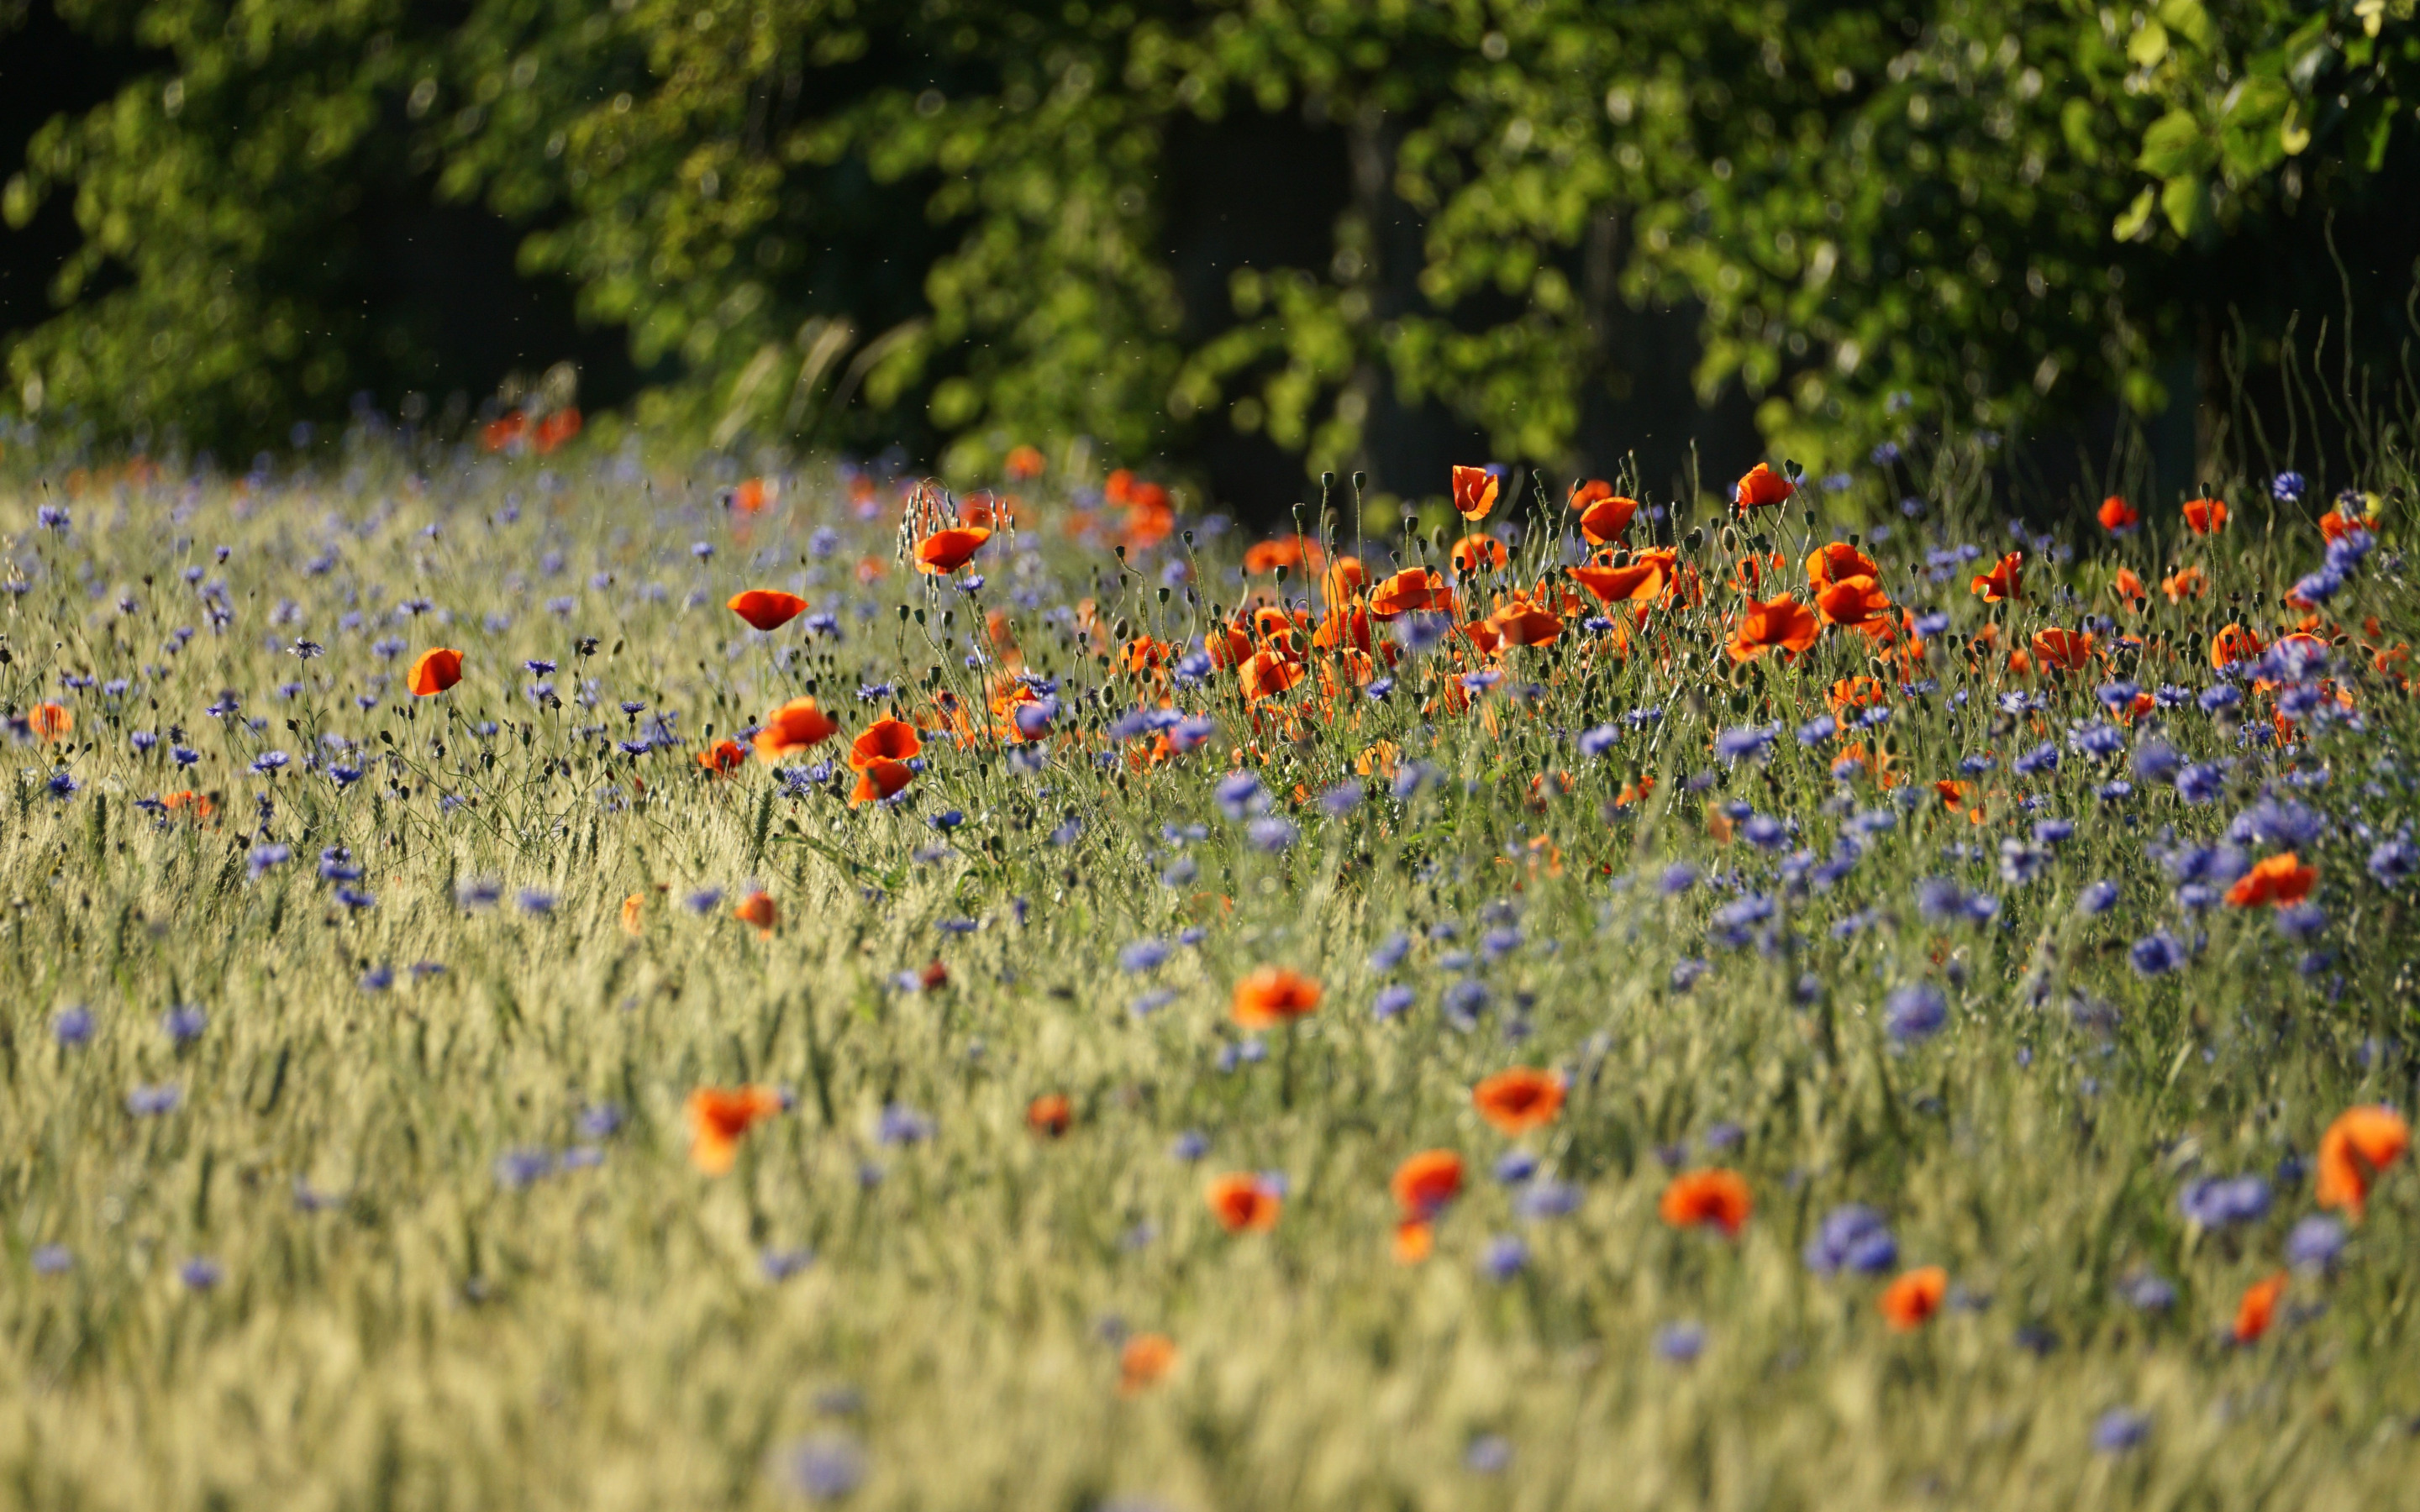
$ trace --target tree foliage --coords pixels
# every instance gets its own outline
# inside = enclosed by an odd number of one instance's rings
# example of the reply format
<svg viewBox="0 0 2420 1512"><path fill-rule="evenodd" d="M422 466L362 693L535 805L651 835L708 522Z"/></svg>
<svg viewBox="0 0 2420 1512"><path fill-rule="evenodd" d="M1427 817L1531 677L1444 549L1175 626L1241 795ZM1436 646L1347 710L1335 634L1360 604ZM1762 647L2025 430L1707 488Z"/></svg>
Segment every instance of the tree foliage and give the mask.
<svg viewBox="0 0 2420 1512"><path fill-rule="evenodd" d="M51 194L71 194L85 245L57 279L58 316L13 340L7 357L20 398L126 426L173 415L201 437L259 431L365 386L415 379L414 333L365 296L364 204L402 186L482 204L523 229L522 271L569 281L586 318L625 328L636 361L669 376L644 409L709 439L911 440L971 469L1022 440L1085 434L1124 456L1187 447L1214 428L1261 433L1314 471L1358 461L1377 409L1435 401L1484 428L1499 455L1572 458L1593 396L1637 381L1609 317L1621 305L1683 305L1699 313L1699 393L1744 388L1767 436L1808 457L1837 456L1921 412L1945 423L2002 427L2115 394L2144 413L2164 403L2164 363L2218 311L2274 299L2260 260L2318 240L2325 215L2377 202L2409 152L2415 50L2412 0L2174 0L2131 11L2065 0L1731 0L1605 6L1593 0L923 0L908 6L838 0L474 0L451 15L390 0L74 0L71 20L132 37L168 61L101 107L42 131L6 195L17 222ZM1254 118L1282 118L1345 169L1308 255L1273 262L1187 245L1179 147ZM1276 193L1311 166L1283 153L1255 167Z"/></svg>

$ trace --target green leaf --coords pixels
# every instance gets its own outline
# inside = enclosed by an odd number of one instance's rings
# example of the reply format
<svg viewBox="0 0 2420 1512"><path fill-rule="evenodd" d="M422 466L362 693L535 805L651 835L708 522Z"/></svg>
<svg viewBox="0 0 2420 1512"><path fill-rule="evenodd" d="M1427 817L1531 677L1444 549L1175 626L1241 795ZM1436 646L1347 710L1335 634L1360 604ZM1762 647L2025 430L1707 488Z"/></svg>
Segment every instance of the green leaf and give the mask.
<svg viewBox="0 0 2420 1512"><path fill-rule="evenodd" d="M2209 167L2211 146L2200 122L2189 113L2181 109L2170 111L2146 131L2137 166L2157 177L2170 178Z"/></svg>
<svg viewBox="0 0 2420 1512"><path fill-rule="evenodd" d="M2163 0L2155 11L2159 20L2170 33L2184 39L2198 49L2207 49L2211 36L2211 20L2200 0Z"/></svg>
<svg viewBox="0 0 2420 1512"><path fill-rule="evenodd" d="M2126 53L2129 59L2140 67L2148 69L2155 66L2166 56L2169 45L2167 30L2158 20L2149 20L2131 37L2126 45Z"/></svg>
<svg viewBox="0 0 2420 1512"><path fill-rule="evenodd" d="M2197 174L2170 178L2160 193L2160 204L2170 223L2180 236L2191 239L2210 224L2209 196L2206 183Z"/></svg>
<svg viewBox="0 0 2420 1512"><path fill-rule="evenodd" d="M2120 241L2132 241L2143 235L2148 225L2155 205L2155 190L2147 186L2138 194L2127 209L2118 217L2112 227L2112 235Z"/></svg>

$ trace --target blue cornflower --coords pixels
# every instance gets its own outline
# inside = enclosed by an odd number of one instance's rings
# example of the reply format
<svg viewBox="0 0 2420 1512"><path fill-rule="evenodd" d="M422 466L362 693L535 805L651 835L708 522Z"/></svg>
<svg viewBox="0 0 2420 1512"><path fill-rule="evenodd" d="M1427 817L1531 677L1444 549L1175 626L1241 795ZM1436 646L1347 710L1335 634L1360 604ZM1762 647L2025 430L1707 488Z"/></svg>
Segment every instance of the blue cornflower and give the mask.
<svg viewBox="0 0 2420 1512"><path fill-rule="evenodd" d="M1947 1024L1947 1005L1944 995L1938 988L1926 981L1902 986L1889 995L1885 1004L1885 1028L1893 1039L1903 1042L1923 1041L1938 1032Z"/></svg>
<svg viewBox="0 0 2420 1512"><path fill-rule="evenodd" d="M1491 1240L1482 1253L1479 1269L1487 1278L1500 1284L1510 1282L1526 1268L1528 1258L1528 1245L1515 1235L1498 1235Z"/></svg>
<svg viewBox="0 0 2420 1512"><path fill-rule="evenodd" d="M2136 1448L2149 1437L2152 1425L2151 1415L2148 1412L2126 1407L2113 1407L2102 1412L2093 1426L2092 1440L2095 1450L2104 1454L2121 1454Z"/></svg>
<svg viewBox="0 0 2420 1512"><path fill-rule="evenodd" d="M2184 964L2186 953L2183 947L2164 932L2159 932L2136 941L2130 949L2130 962L2138 973L2147 977L2161 975L2177 970Z"/></svg>
<svg viewBox="0 0 2420 1512"><path fill-rule="evenodd" d="M126 1105L129 1113L138 1117L156 1117L174 1111L181 1103L181 1088L175 1083L155 1085L139 1085L131 1089L126 1099Z"/></svg>
<svg viewBox="0 0 2420 1512"><path fill-rule="evenodd" d="M2220 1229L2257 1221L2269 1211L2272 1198L2268 1180L2255 1173L2229 1178L2204 1178L2189 1183L2180 1195L2180 1209L2188 1219L2207 1229Z"/></svg>
<svg viewBox="0 0 2420 1512"><path fill-rule="evenodd" d="M180 1046L199 1038L207 1027L207 1014L199 1005L185 1004L173 1006L163 1014L160 1026L172 1043Z"/></svg>
<svg viewBox="0 0 2420 1512"><path fill-rule="evenodd" d="M1803 1248L1802 1258L1808 1269L1821 1275L1831 1275L1845 1270L1870 1274L1885 1272L1898 1260L1897 1243L1881 1213L1861 1204L1851 1204L1833 1209Z"/></svg>
<svg viewBox="0 0 2420 1512"><path fill-rule="evenodd" d="M1702 1326L1693 1321L1680 1321L1668 1324L1657 1331L1653 1345L1654 1352L1662 1359L1677 1365L1687 1365L1696 1361L1701 1353L1706 1342L1706 1334Z"/></svg>

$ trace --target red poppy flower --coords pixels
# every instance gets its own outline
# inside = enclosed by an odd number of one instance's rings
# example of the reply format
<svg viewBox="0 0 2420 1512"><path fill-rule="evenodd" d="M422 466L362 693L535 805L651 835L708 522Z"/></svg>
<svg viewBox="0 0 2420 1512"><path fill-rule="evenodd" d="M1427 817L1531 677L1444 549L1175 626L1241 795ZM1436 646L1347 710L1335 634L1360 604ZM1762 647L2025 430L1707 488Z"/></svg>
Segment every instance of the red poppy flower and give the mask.
<svg viewBox="0 0 2420 1512"><path fill-rule="evenodd" d="M2188 501L2182 507L2182 517L2189 529L2198 535L2212 535L2225 528L2228 516L2228 507L2224 501L2214 499L2199 499Z"/></svg>
<svg viewBox="0 0 2420 1512"><path fill-rule="evenodd" d="M1314 569L1324 561L1324 553L1317 543L1307 542L1298 534L1259 542L1247 549L1244 561L1245 570L1249 576L1269 572L1280 567L1293 568L1301 566L1308 561Z"/></svg>
<svg viewBox="0 0 2420 1512"><path fill-rule="evenodd" d="M1231 1014L1236 1024L1250 1030L1275 1027L1316 1011L1322 999L1323 990L1319 982L1285 967L1261 966L1240 980L1233 991Z"/></svg>
<svg viewBox="0 0 2420 1512"><path fill-rule="evenodd" d="M1436 609L1450 610L1452 599L1442 574L1434 569L1405 568L1382 580L1369 596L1369 613L1382 621L1394 619L1404 613Z"/></svg>
<svg viewBox="0 0 2420 1512"><path fill-rule="evenodd" d="M975 526L958 526L937 531L918 543L915 553L918 571L929 575L945 575L966 564L990 537L991 530Z"/></svg>
<svg viewBox="0 0 2420 1512"><path fill-rule="evenodd" d="M908 786L915 773L903 762L883 757L876 757L859 767L860 780L849 797L852 807L886 800Z"/></svg>
<svg viewBox="0 0 2420 1512"><path fill-rule="evenodd" d="M754 748L761 759L768 764L814 747L837 733L838 724L821 710L814 698L801 698L788 702L767 716L765 723L753 738Z"/></svg>
<svg viewBox="0 0 2420 1512"><path fill-rule="evenodd" d="M1410 1156L1398 1166L1391 1180L1391 1193L1407 1219L1423 1221L1433 1218L1459 1195L1465 1169L1460 1155L1450 1149L1433 1149Z"/></svg>
<svg viewBox="0 0 2420 1512"><path fill-rule="evenodd" d="M1909 1270L1891 1282L1878 1299L1878 1307L1892 1329L1904 1332L1918 1329L1938 1311L1947 1296L1947 1273L1941 1266L1930 1266Z"/></svg>
<svg viewBox="0 0 2420 1512"><path fill-rule="evenodd" d="M1296 685L1307 673L1300 662L1269 651L1261 651L1249 657L1241 667L1239 676L1242 689L1248 702L1256 702L1280 694Z"/></svg>
<svg viewBox="0 0 2420 1512"><path fill-rule="evenodd" d="M2187 565L2162 581L2163 592L2172 604L2180 602L2187 597L2200 597L2207 592L2207 577L2198 566Z"/></svg>
<svg viewBox="0 0 2420 1512"><path fill-rule="evenodd" d="M2317 868L2301 864L2296 855L2290 852L2262 859L2234 884L2226 895L2228 904L2239 907L2273 906L2299 902L2308 896L2318 877Z"/></svg>
<svg viewBox="0 0 2420 1512"><path fill-rule="evenodd" d="M1120 1352L1120 1394L1130 1396L1137 1395L1161 1381L1174 1366L1177 1357L1177 1348L1168 1336L1156 1333L1140 1333L1128 1337Z"/></svg>
<svg viewBox="0 0 2420 1512"><path fill-rule="evenodd" d="M1747 1184L1738 1173L1725 1168L1712 1168L1677 1174L1668 1184L1658 1205L1663 1222L1679 1228L1705 1225L1720 1228L1726 1236L1734 1237L1742 1230L1754 1207Z"/></svg>
<svg viewBox="0 0 2420 1512"><path fill-rule="evenodd" d="M534 448L541 455L550 455L569 440L577 437L582 427L582 415L577 409L567 407L550 413L538 422L534 432Z"/></svg>
<svg viewBox="0 0 2420 1512"><path fill-rule="evenodd" d="M1815 594L1815 605L1824 622L1846 628L1870 631L1878 627L1887 630L1890 602L1871 578L1853 577L1830 583Z"/></svg>
<svg viewBox="0 0 2420 1512"><path fill-rule="evenodd" d="M1527 599L1517 597L1490 616L1487 622L1504 643L1521 646L1548 644L1558 638L1563 626L1561 619Z"/></svg>
<svg viewBox="0 0 2420 1512"><path fill-rule="evenodd" d="M2098 511L2099 521L2109 532L2120 534L2130 532L2139 525L2139 513L2121 497L2110 496L2103 501Z"/></svg>
<svg viewBox="0 0 2420 1512"><path fill-rule="evenodd" d="M769 632L787 623L808 608L807 600L796 594L777 590L751 589L735 595L727 603L727 608L759 631Z"/></svg>
<svg viewBox="0 0 2420 1512"><path fill-rule="evenodd" d="M1732 634L1728 649L1733 661L1746 661L1776 649L1792 657L1814 644L1819 629L1816 614L1787 593L1767 600L1750 600Z"/></svg>
<svg viewBox="0 0 2420 1512"><path fill-rule="evenodd" d="M2091 633L2080 633L2054 627L2036 632L2029 642L2033 653L2044 667L2072 671L2082 670L2087 665L2094 649L2096 638Z"/></svg>
<svg viewBox="0 0 2420 1512"><path fill-rule="evenodd" d="M2230 623L2219 630L2212 638L2210 654L2212 668L2224 668L2235 662L2258 657L2266 648L2257 633L2239 624Z"/></svg>
<svg viewBox="0 0 2420 1512"><path fill-rule="evenodd" d="M443 692L458 684L461 678L463 657L460 652L447 648L434 648L422 654L412 664L408 673L407 684L413 696L430 696Z"/></svg>
<svg viewBox="0 0 2420 1512"><path fill-rule="evenodd" d="M1739 479L1734 491L1734 502L1740 512L1778 506L1793 496L1796 486L1785 476L1773 471L1766 463L1760 462Z"/></svg>
<svg viewBox="0 0 2420 1512"><path fill-rule="evenodd" d="M30 728L44 743L54 743L67 736L74 728L73 715L67 707L55 702L41 702L28 711L27 721Z"/></svg>
<svg viewBox="0 0 2420 1512"><path fill-rule="evenodd" d="M1037 1096L1029 1103L1025 1117L1027 1127L1038 1135L1054 1138L1064 1134L1072 1124L1073 1110L1069 1099L1063 1094L1053 1093Z"/></svg>
<svg viewBox="0 0 2420 1512"><path fill-rule="evenodd" d="M1808 554L1805 563L1810 592L1818 594L1832 584L1861 577L1878 582L1881 575L1878 565L1855 547L1844 542L1833 542Z"/></svg>
<svg viewBox="0 0 2420 1512"><path fill-rule="evenodd" d="M691 1092L685 1108L692 1130L690 1159L697 1169L711 1176L728 1173L734 1163L738 1140L753 1123L782 1112L781 1096L768 1087L748 1086L736 1088L701 1088Z"/></svg>
<svg viewBox="0 0 2420 1512"><path fill-rule="evenodd" d="M1485 570L1500 570L1507 564L1508 555L1504 543L1492 536L1475 533L1466 535L1455 542L1449 554L1450 563L1458 572L1468 574Z"/></svg>
<svg viewBox="0 0 2420 1512"><path fill-rule="evenodd" d="M1029 443L1022 443L1012 448L1004 459L1004 471L1012 480L1026 481L1040 475L1045 469L1046 459L1040 449Z"/></svg>
<svg viewBox="0 0 2420 1512"><path fill-rule="evenodd" d="M2231 1340L2240 1345L2249 1345L2262 1336L2272 1324L2278 1301L2286 1288L2288 1278L2287 1273L2279 1272L2249 1287L2242 1295L2230 1333Z"/></svg>
<svg viewBox="0 0 2420 1512"><path fill-rule="evenodd" d="M916 759L922 751L921 738L915 726L894 717L884 717L870 726L854 740L849 760L851 768L862 771L875 762L882 760L903 763Z"/></svg>
<svg viewBox="0 0 2420 1512"><path fill-rule="evenodd" d="M694 760L703 767L718 775L728 775L744 764L745 751L735 740L726 739L715 743L706 749L697 753Z"/></svg>
<svg viewBox="0 0 2420 1512"><path fill-rule="evenodd" d="M760 889L749 893L733 910L733 918L754 928L762 934L768 934L776 928L779 918L778 907L768 894Z"/></svg>
<svg viewBox="0 0 2420 1512"><path fill-rule="evenodd" d="M1987 573L1972 579L1972 592L1981 595L1989 604L2022 598L2023 552L2010 552L2006 555Z"/></svg>
<svg viewBox="0 0 2420 1512"><path fill-rule="evenodd" d="M1497 503L1500 485L1497 476L1489 469L1455 466L1451 470L1451 498L1454 508L1467 520L1475 521L1485 517Z"/></svg>
<svg viewBox="0 0 2420 1512"><path fill-rule="evenodd" d="M1474 1088L1472 1101L1482 1119L1504 1134L1515 1135L1551 1123L1559 1116L1566 1094L1561 1077L1535 1068L1515 1067L1485 1078Z"/></svg>
<svg viewBox="0 0 2420 1512"><path fill-rule="evenodd" d="M1213 1179L1205 1189L1205 1201L1222 1227L1230 1233L1264 1232L1276 1227L1283 1200L1262 1177L1249 1173L1232 1173Z"/></svg>
<svg viewBox="0 0 2420 1512"><path fill-rule="evenodd" d="M1579 512L1579 523L1584 538L1592 546L1606 546L1625 537L1639 506L1638 501L1613 493L1610 485L1599 479L1575 486L1570 505Z"/></svg>
<svg viewBox="0 0 2420 1512"><path fill-rule="evenodd" d="M2315 1200L2323 1208L2345 1208L2357 1221L2363 1216L2373 1179L2404 1154L2410 1144L2410 1127L2404 1117L2382 1105L2350 1107L2331 1123L2319 1144Z"/></svg>
<svg viewBox="0 0 2420 1512"><path fill-rule="evenodd" d="M1647 551L1624 565L1589 564L1569 568L1570 575L1595 597L1606 604L1652 600L1661 594L1668 584L1673 560L1668 553Z"/></svg>

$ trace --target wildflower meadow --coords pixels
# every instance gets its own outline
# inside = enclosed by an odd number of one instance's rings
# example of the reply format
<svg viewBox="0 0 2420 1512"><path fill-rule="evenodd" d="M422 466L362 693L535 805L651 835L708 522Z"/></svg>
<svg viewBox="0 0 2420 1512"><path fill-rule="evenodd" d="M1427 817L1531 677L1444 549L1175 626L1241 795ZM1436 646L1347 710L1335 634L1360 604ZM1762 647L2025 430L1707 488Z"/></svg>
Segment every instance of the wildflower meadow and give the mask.
<svg viewBox="0 0 2420 1512"><path fill-rule="evenodd" d="M1711 459L1699 488L1455 467L1425 513L1373 509L1339 475L1267 532L1078 448L1011 450L986 487L952 490L892 465L757 464L621 441L553 411L444 444L367 415L243 473L84 452L25 423L0 439L0 685L15 766L0 822L0 1503L31 1508L1408 1508L2382 1507L2404 1504L2420 1465L2420 1186L2406 1150L2414 1073L2413 478L2392 432L2359 477L2247 472L2080 513L2012 486L1983 439L1897 445L1820 478L1781 457Z"/></svg>

